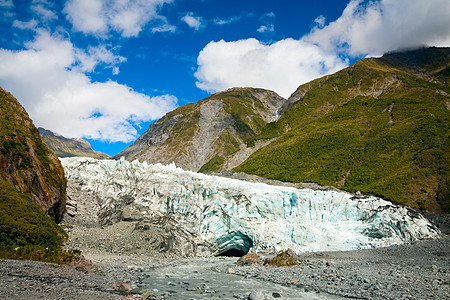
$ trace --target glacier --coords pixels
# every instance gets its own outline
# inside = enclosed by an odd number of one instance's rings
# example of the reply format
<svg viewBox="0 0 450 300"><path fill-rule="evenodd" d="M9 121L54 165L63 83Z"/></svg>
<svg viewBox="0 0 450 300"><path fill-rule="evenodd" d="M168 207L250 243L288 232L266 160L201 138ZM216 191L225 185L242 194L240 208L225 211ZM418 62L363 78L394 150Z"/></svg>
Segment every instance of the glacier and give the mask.
<svg viewBox="0 0 450 300"><path fill-rule="evenodd" d="M91 158L74 157L61 159L69 185L77 187L67 194L73 203L85 201L89 206L89 212L94 220L93 225L101 226L121 221L139 221L165 217L170 218L196 245L191 255L219 255L229 250L238 250L244 253L250 252L275 253L282 250L291 249L295 252L349 250L388 246L394 244L413 242L419 239L436 238L440 232L423 216L409 208L396 205L374 196L359 196L334 189L303 189L245 181L182 170L174 165L149 164L145 162L120 160L98 160Z"/></svg>

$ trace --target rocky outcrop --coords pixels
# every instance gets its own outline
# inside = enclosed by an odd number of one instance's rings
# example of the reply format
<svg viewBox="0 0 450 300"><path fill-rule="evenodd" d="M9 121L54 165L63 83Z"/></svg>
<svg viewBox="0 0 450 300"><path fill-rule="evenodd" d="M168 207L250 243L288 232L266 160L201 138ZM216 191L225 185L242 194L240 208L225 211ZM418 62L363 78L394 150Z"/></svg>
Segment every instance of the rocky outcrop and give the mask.
<svg viewBox="0 0 450 300"><path fill-rule="evenodd" d="M65 194L66 184L64 176L64 171L57 157L50 151L42 140L37 129L33 124L26 111L14 97L9 93L0 88L0 176L20 192L27 195L45 212L53 217L58 223L61 219L65 209L66 193Z"/></svg>
<svg viewBox="0 0 450 300"><path fill-rule="evenodd" d="M39 127L38 129L41 136L48 148L53 151L56 156L61 157L71 157L75 156L90 157L100 159L110 158L110 156L104 153L97 151L93 150L90 144L86 140L79 138L67 138L60 135L49 130Z"/></svg>
<svg viewBox="0 0 450 300"><path fill-rule="evenodd" d="M122 155L128 160L138 159L150 163L162 163L167 164L173 162L184 169L196 171L212 171L230 169L245 161L252 153L268 143L268 141L263 141L250 145L247 142L249 138L261 132L262 128L268 123L276 120L287 106L287 100L268 90L251 88L234 88L218 93L196 103L190 103L171 112L158 121L152 124L147 131L125 150L113 157L119 159Z"/></svg>
<svg viewBox="0 0 450 300"><path fill-rule="evenodd" d="M218 255L232 252L244 254L250 252L275 253L281 250L291 249L295 252L330 250L346 250L384 246L403 243L438 236L438 230L420 214L404 207L399 207L374 196L358 196L333 189L316 189L269 185L185 171L172 165L168 166L126 161L98 160L87 158L63 158L62 162L68 179L69 195L78 210L72 218L72 222L89 226L106 226L130 221L134 227L133 232L146 232L146 238L163 251L183 251L183 255Z"/></svg>

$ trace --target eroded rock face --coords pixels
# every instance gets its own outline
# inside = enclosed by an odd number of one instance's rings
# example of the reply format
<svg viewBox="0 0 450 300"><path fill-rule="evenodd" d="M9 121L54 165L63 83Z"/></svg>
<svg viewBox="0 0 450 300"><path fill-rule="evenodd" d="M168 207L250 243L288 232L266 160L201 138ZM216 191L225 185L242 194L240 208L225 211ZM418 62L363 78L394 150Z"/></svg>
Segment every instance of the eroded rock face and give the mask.
<svg viewBox="0 0 450 300"><path fill-rule="evenodd" d="M375 197L356 197L351 194L335 190L324 190L301 189L255 183L185 171L174 166L150 165L146 163L108 160L98 160L86 158L62 158L69 185L69 195L78 205L95 202L90 208L89 222L98 226L123 221L138 222L137 230L164 228L168 234L185 240L182 244L189 240L195 244L190 251L190 255L218 255L232 249L246 253L250 251L273 253L287 249L297 252L327 250L346 250L384 246L438 236L438 230L419 214ZM86 214L80 213L74 217L83 223Z"/></svg>
<svg viewBox="0 0 450 300"><path fill-rule="evenodd" d="M42 210L50 215L59 223L65 210L66 195L65 193L66 183L64 175L64 171L59 160L46 146L42 140L37 129L33 124L26 111L12 95L0 88L0 162L0 176L7 181L19 191L28 195Z"/></svg>
<svg viewBox="0 0 450 300"><path fill-rule="evenodd" d="M259 133L265 125L278 119L289 101L281 97L274 92L263 89L251 88L233 88L213 95L196 103L190 103L171 112L156 122L150 125L149 129L130 146L113 158L119 159L123 156L128 160L138 159L150 163L159 163L168 164L172 162L186 170L198 171L210 161L221 161L207 170L229 170L239 165L253 153L271 141L258 142L250 146L245 141L252 136Z"/></svg>

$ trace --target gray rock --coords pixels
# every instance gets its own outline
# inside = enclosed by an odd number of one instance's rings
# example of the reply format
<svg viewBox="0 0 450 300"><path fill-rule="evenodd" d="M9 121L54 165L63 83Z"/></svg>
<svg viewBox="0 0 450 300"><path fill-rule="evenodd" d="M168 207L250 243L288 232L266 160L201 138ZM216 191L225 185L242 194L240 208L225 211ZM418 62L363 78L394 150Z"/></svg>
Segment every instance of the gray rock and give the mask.
<svg viewBox="0 0 450 300"><path fill-rule="evenodd" d="M151 163L161 163L168 164L173 161L178 166L184 169L196 171L217 155L221 155L225 160L223 168L229 170L246 160L250 155L268 142L259 142L253 147L248 147L244 141L249 137L240 132L243 126L248 126L248 134L258 134L263 127L250 120L256 118L268 123L276 120L283 111L283 107L289 101L281 97L274 92L262 89L248 88L233 88L213 95L191 106L184 106L173 111L158 121L150 125L148 131L143 134L130 146L113 158L119 159L123 156L127 159L137 159ZM239 146L236 153L229 155L218 147L218 143L223 143L223 136L225 132L232 137ZM243 102L251 104L242 108L251 111L244 120L240 117L229 112L229 106L235 106ZM186 134L186 128L193 130L192 134Z"/></svg>
<svg viewBox="0 0 450 300"><path fill-rule="evenodd" d="M249 300L264 300L265 298L265 297L264 293L260 290L255 290L257 291L253 291L249 294L248 299Z"/></svg>

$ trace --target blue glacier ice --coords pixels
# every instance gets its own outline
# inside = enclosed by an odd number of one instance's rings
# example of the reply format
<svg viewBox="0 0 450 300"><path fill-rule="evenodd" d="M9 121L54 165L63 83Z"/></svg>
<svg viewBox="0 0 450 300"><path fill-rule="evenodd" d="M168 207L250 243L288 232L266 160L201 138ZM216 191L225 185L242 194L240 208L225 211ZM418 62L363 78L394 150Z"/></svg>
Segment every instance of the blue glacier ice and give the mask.
<svg viewBox="0 0 450 300"><path fill-rule="evenodd" d="M356 197L352 194L334 189L317 190L278 186L207 175L183 170L173 165L150 164L120 160L98 160L90 158L62 158L62 162L69 184L76 185L80 192L68 195L75 201L83 201L82 195L95 195L96 216L115 223L128 214L128 219L150 218L158 216L170 216L204 248L202 255L216 255L231 249L247 251L272 253L289 248L298 253L308 251L348 250L386 246L439 236L439 232L426 218L408 208L394 205L388 201L372 196Z"/></svg>

